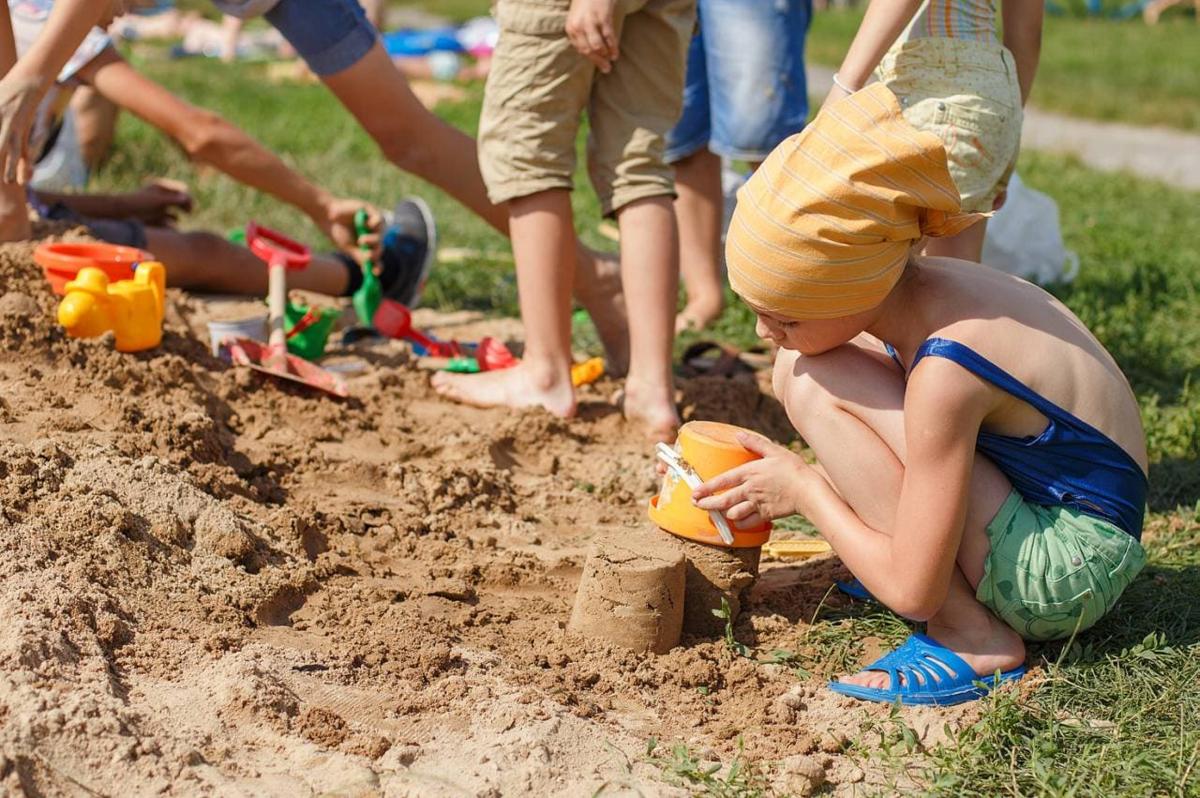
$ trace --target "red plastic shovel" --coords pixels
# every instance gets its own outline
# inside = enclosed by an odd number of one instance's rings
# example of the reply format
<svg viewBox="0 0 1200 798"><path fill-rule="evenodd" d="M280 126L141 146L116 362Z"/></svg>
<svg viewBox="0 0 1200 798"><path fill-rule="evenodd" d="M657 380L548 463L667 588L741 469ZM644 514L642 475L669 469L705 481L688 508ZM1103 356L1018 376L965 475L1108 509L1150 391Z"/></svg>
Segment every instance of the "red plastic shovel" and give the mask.
<svg viewBox="0 0 1200 798"><path fill-rule="evenodd" d="M297 356L288 355L284 319L287 292L286 275L288 270L306 269L311 257L309 248L277 232L250 222L245 231L246 241L252 252L268 264L269 290L269 339L266 347L250 339L226 339L221 348L232 362L275 377L292 381L342 397L349 395L347 388L338 376Z"/></svg>
<svg viewBox="0 0 1200 798"><path fill-rule="evenodd" d="M384 299L376 312L372 324L377 331L386 336L393 338L407 340L424 348L430 357L443 358L459 357L463 355L462 348L456 341L448 342L435 340L413 328L411 314L406 306L393 300Z"/></svg>

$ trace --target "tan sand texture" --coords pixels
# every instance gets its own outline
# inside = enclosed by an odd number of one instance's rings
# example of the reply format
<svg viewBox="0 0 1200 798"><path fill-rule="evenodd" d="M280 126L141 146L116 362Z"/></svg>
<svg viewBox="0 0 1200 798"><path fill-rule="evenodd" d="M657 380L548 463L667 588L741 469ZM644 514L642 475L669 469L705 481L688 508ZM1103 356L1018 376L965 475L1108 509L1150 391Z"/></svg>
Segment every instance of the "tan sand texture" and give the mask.
<svg viewBox="0 0 1200 798"><path fill-rule="evenodd" d="M684 607L685 557L655 526L627 533L610 533L599 537L589 550L568 627L572 631L588 639L608 641L640 652L665 653L678 644L682 628Z"/></svg>
<svg viewBox="0 0 1200 798"><path fill-rule="evenodd" d="M831 696L818 679L801 683L791 669L737 657L720 639L689 634L667 654L640 653L566 630L586 551L598 534L637 534L657 483L652 456L606 400L616 386L609 380L583 390L580 417L563 422L538 411L477 410L439 401L400 344L388 343L345 358L351 399L339 401L232 368L211 356L204 321L212 303L170 291L162 347L128 356L114 352L111 338L70 340L53 321L53 300L26 245L0 246L0 795L371 795L404 796L593 795L679 795L644 754L650 737L728 761L743 744L748 756L767 763L808 756L770 771L782 787L824 774L825 782L850 791L868 779L841 750L865 717L886 718L889 707L864 707ZM816 612L848 606L827 588L847 573L833 557L771 567L744 593L734 632L757 651L805 650L805 626ZM748 426L781 441L790 434L782 409L754 383L703 378L680 383L683 414ZM939 735L944 721L972 717L970 708L953 714L905 711L906 720ZM506 324L473 320L471 337ZM878 640L855 649L862 661L878 653ZM446 336L471 328L434 327ZM418 324L438 323L427 311Z"/></svg>

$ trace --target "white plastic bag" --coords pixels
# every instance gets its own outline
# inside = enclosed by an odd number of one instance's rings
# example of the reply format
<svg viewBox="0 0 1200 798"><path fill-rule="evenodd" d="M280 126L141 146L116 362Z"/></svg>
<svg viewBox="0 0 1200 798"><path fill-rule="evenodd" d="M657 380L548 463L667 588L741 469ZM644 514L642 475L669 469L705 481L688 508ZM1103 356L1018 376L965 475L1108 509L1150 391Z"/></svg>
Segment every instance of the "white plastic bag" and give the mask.
<svg viewBox="0 0 1200 798"><path fill-rule="evenodd" d="M1006 203L988 223L982 256L984 264L1042 285L1071 282L1078 273L1079 261L1077 254L1065 248L1061 233L1058 206L1052 198L1026 186L1015 173L1009 182Z"/></svg>

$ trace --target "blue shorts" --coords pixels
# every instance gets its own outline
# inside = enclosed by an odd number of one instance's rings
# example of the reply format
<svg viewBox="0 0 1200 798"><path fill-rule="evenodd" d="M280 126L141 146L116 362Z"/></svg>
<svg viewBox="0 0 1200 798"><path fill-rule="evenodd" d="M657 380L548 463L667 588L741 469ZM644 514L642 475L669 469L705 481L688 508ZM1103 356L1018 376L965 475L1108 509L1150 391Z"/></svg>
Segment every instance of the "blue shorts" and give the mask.
<svg viewBox="0 0 1200 798"><path fill-rule="evenodd" d="M320 77L330 76L357 64L371 49L378 38L378 32L367 19L364 10L356 0L282 0L264 15L305 61L310 69Z"/></svg>
<svg viewBox="0 0 1200 798"><path fill-rule="evenodd" d="M806 35L812 16L811 0L698 0L699 29L689 47L683 116L667 137L667 161L674 162L694 154L707 145L712 152L734 160L761 161L785 138L800 131L807 121L808 101L803 55Z"/></svg>

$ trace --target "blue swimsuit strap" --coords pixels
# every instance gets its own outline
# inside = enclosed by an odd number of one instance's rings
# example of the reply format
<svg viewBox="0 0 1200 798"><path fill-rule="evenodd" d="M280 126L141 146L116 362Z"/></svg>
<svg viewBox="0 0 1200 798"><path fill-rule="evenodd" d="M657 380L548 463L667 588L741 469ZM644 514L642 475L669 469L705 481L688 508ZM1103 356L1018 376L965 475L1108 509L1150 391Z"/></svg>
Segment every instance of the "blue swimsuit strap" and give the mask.
<svg viewBox="0 0 1200 798"><path fill-rule="evenodd" d="M910 373L925 356L941 357L952 361L1019 399L1028 403L1044 415L1053 423L1059 423L1082 431L1108 444L1145 477L1144 471L1132 456L1106 434L1034 391L1007 372L966 345L949 339L934 337L923 342L915 355Z"/></svg>

